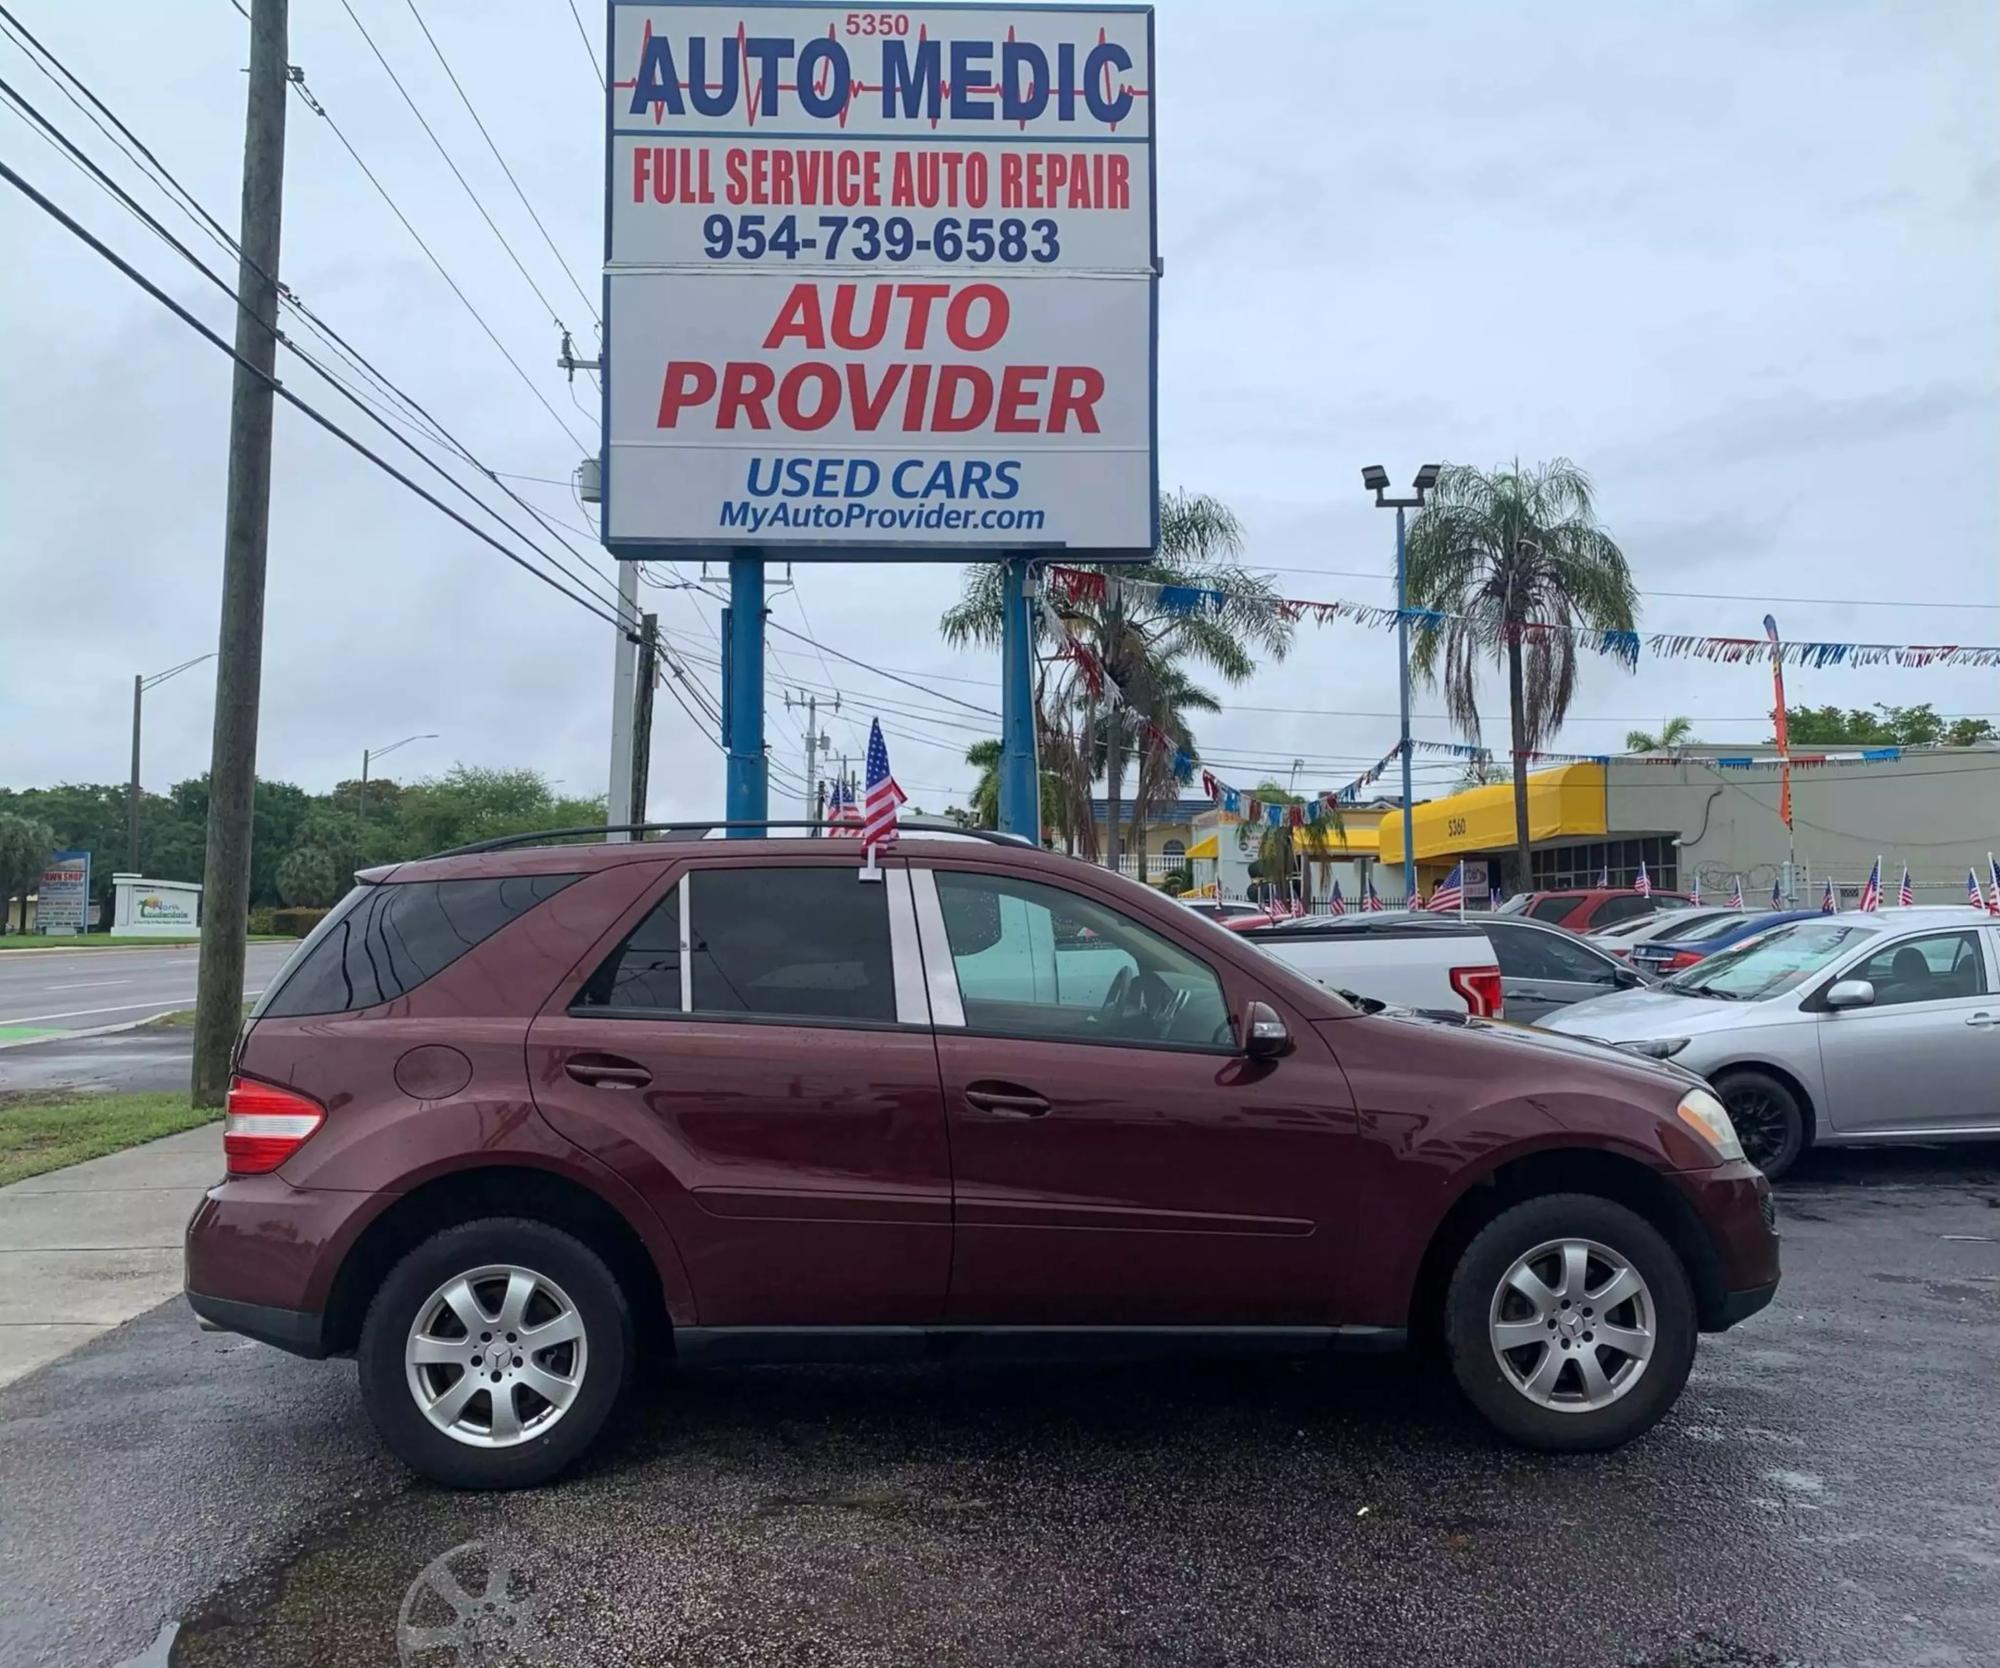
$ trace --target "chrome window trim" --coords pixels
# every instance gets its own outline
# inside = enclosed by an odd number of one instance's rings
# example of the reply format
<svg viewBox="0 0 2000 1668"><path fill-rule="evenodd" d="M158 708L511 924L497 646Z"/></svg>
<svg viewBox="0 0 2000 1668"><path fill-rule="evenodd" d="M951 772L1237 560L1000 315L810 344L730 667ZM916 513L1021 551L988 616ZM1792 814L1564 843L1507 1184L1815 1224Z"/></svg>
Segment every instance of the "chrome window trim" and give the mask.
<svg viewBox="0 0 2000 1668"><path fill-rule="evenodd" d="M927 971L922 952L908 867L897 865L884 871L897 1024L927 1026L931 1018Z"/></svg>
<svg viewBox="0 0 2000 1668"><path fill-rule="evenodd" d="M681 1012L693 1013L692 988L691 882L692 869L685 869L678 880L678 922L680 962L680 988Z"/></svg>
<svg viewBox="0 0 2000 1668"><path fill-rule="evenodd" d="M931 1021L936 1028L963 1030L967 1022L932 868L913 866L907 870L912 888L923 969L928 990Z"/></svg>

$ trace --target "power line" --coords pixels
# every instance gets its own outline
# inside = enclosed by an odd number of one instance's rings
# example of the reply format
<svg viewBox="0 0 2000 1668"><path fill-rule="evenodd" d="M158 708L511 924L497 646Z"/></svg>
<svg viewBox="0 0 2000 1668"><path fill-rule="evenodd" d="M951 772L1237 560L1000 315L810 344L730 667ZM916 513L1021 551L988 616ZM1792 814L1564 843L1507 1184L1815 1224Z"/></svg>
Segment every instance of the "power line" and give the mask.
<svg viewBox="0 0 2000 1668"><path fill-rule="evenodd" d="M603 70L582 19L577 9L576 0L568 0L570 12L575 23L578 34L584 45L593 76L597 81L601 91L608 91L605 86Z"/></svg>
<svg viewBox="0 0 2000 1668"><path fill-rule="evenodd" d="M489 469L430 412L371 363L281 281L246 259L236 239L108 105L2 4L0 13L10 32L26 38L28 46L15 39L34 67L92 123L102 136L139 168L172 202L229 255L242 264L247 264L276 289L282 304L290 309L313 335L406 414L403 420L419 427L434 443L443 445L492 479L505 495L559 537L565 537L554 523L536 507L502 484L496 472ZM123 200L125 206L194 265L201 264L174 240L99 168L72 145L22 98L19 103L72 153L79 166L86 166L104 187ZM415 237L415 232L401 212L299 75L291 83L309 108L328 122L356 162ZM460 297L529 388L560 425L561 420L460 291ZM307 354L294 342L286 341L286 345L358 404L373 411L373 406ZM573 561L580 561L591 575L589 582L604 588L615 599L615 591L602 574L590 566L588 556L564 539ZM580 449L587 449L564 424L564 431ZM448 273L439 265L440 274L457 290ZM90 102L88 108L77 96L78 92ZM430 252L419 236L419 246ZM224 289L235 300L234 290ZM107 120L116 133L104 125ZM496 513L482 504L489 514Z"/></svg>
<svg viewBox="0 0 2000 1668"><path fill-rule="evenodd" d="M12 86L0 78L0 91L18 112L33 120L50 142L109 195L213 284L236 306L242 306L237 291L174 236L165 227ZM410 453L556 568L567 551L554 554L536 543L392 427L399 414L382 409L274 326L270 334L368 415ZM484 468L414 402L404 397L474 468ZM586 565L579 576L587 583L603 584L602 576ZM539 512L502 485L501 490L540 520ZM617 602L615 591L608 594Z"/></svg>
<svg viewBox="0 0 2000 1668"><path fill-rule="evenodd" d="M594 305L555 244L463 88L413 0L405 1L461 100L529 216L542 236L550 251L595 321L600 325L602 321Z"/></svg>
<svg viewBox="0 0 2000 1668"><path fill-rule="evenodd" d="M460 169L387 59L347 0L339 0L345 11L442 158L527 284L558 327L567 328Z"/></svg>
<svg viewBox="0 0 2000 1668"><path fill-rule="evenodd" d="M581 454L591 450L554 408L452 276L342 130L322 102L314 96L301 78L292 83L310 108L324 122L468 312L523 383Z"/></svg>
<svg viewBox="0 0 2000 1668"><path fill-rule="evenodd" d="M448 506L363 443L275 379L270 379L274 395L281 398L459 525L532 576L606 622L620 627L621 621L540 568L535 567ZM0 176L92 250L233 361L255 370L225 341L1 160Z"/></svg>

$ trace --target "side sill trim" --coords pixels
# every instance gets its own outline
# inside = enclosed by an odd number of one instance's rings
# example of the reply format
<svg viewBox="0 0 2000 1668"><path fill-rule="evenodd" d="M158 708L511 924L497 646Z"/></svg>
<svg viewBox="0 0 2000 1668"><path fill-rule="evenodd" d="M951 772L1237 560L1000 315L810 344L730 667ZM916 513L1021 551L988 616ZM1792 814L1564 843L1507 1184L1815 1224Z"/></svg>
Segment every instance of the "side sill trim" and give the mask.
<svg viewBox="0 0 2000 1668"><path fill-rule="evenodd" d="M935 1326L769 1326L682 1326L673 1333L676 1356L687 1364L896 1361L955 1359L1120 1359L1225 1354L1308 1354L1326 1351L1375 1353L1399 1351L1408 1344L1405 1328L1373 1326Z"/></svg>

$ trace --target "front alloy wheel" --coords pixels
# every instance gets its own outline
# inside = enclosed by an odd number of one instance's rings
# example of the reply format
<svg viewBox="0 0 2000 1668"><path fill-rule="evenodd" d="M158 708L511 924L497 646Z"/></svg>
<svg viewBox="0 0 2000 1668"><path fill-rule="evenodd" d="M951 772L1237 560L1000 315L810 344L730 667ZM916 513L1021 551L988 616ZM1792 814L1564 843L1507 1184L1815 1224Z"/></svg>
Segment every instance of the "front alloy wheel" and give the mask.
<svg viewBox="0 0 2000 1668"><path fill-rule="evenodd" d="M1645 1282L1621 1254L1591 1239L1549 1239L1516 1258L1497 1286L1490 1305L1489 1331L1494 1355L1514 1389L1538 1405L1564 1412L1589 1412L1609 1406L1632 1389L1643 1375L1655 1345L1653 1299Z"/></svg>
<svg viewBox="0 0 2000 1668"><path fill-rule="evenodd" d="M576 1306L553 1279L518 1265L496 1264L472 1269L441 1284L421 1307L404 1346L409 1392L429 1422L455 1440L475 1447L504 1448L543 1434L560 1420L580 1392L588 1363L587 1335Z"/></svg>
<svg viewBox="0 0 2000 1668"><path fill-rule="evenodd" d="M1454 1375L1469 1401L1500 1433L1525 1446L1554 1451L1585 1451L1612 1448L1650 1429L1674 1403L1692 1366L1698 1321L1692 1287L1681 1257L1652 1222L1628 1205L1597 1194L1557 1193L1524 1199L1502 1210L1470 1239L1451 1274L1444 1295L1444 1337Z"/></svg>

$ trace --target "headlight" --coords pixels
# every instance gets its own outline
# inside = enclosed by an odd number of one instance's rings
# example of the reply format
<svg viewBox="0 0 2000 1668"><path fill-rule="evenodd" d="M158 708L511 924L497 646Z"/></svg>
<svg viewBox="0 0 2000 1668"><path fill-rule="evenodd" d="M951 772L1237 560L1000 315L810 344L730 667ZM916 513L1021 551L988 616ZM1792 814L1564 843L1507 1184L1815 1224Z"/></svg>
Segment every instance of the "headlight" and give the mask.
<svg viewBox="0 0 2000 1668"><path fill-rule="evenodd" d="M1676 1109L1677 1116L1699 1134L1714 1148L1723 1163L1744 1159L1743 1150L1730 1118L1721 1103L1706 1089L1693 1089L1683 1096Z"/></svg>
<svg viewBox="0 0 2000 1668"><path fill-rule="evenodd" d="M1657 1039L1628 1041L1614 1045L1624 1050L1647 1057L1658 1059L1669 1059L1687 1047L1690 1039L1683 1037Z"/></svg>

